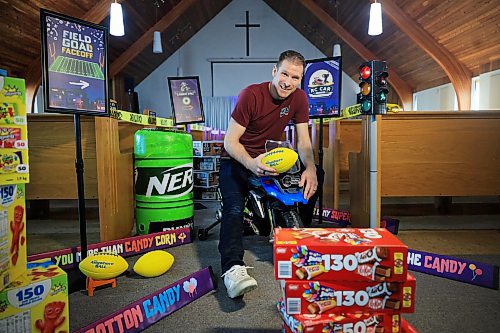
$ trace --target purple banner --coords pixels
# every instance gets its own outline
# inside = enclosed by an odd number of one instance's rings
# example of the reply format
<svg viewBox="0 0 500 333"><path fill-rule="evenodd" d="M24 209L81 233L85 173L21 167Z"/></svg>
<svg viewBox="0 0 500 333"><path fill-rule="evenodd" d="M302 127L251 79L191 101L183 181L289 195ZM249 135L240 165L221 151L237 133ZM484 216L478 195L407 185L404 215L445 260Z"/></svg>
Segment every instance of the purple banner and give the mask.
<svg viewBox="0 0 500 333"><path fill-rule="evenodd" d="M408 269L414 271L454 280L466 283L489 288L499 290L499 266L487 264L460 258L408 249Z"/></svg>
<svg viewBox="0 0 500 333"><path fill-rule="evenodd" d="M339 227L347 227L351 225L351 213L348 211L344 211L333 209L327 208L323 208L322 213L323 221L325 221L333 223L338 224ZM319 216L319 208L315 206L314 210L313 217L318 218Z"/></svg>
<svg viewBox="0 0 500 333"><path fill-rule="evenodd" d="M397 235L399 230L399 222L401 222L397 219L389 217L382 217L380 222L380 226L381 228L385 228L389 231L395 235Z"/></svg>
<svg viewBox="0 0 500 333"><path fill-rule="evenodd" d="M140 332L179 309L215 289L212 268L208 267L183 278L174 283L163 288L122 308L115 312L77 331L77 333L83 333Z"/></svg>
<svg viewBox="0 0 500 333"><path fill-rule="evenodd" d="M151 234L92 244L88 245L87 256L95 254L93 253L104 252L118 254L124 257L132 256L155 250L163 249L191 243L190 228L182 228L174 230L170 230ZM58 266L64 269L71 269L76 267L81 260L80 246L65 249L32 255L28 256L28 261L45 259L49 259Z"/></svg>

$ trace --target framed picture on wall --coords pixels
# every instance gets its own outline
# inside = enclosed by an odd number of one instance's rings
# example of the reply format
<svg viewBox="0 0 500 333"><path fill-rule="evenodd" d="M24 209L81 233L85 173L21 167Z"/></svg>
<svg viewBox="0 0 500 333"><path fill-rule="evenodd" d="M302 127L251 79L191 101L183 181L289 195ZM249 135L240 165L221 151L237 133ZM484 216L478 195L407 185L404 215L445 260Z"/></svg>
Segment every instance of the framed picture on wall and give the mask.
<svg viewBox="0 0 500 333"><path fill-rule="evenodd" d="M341 56L336 57L308 60L306 62L305 72L303 82L303 89L307 94L309 105L309 114L310 118L319 118L340 117L341 83L342 72L341 61Z"/></svg>
<svg viewBox="0 0 500 333"><path fill-rule="evenodd" d="M44 95L44 107L46 112L67 113L103 116L109 116L108 85L108 33L106 27L42 9L40 13L41 22L42 56L42 83Z"/></svg>
<svg viewBox="0 0 500 333"><path fill-rule="evenodd" d="M201 98L201 92L199 78L198 76L189 76L187 77L168 77L168 84L173 116L175 125L197 123L204 123L204 113Z"/></svg>

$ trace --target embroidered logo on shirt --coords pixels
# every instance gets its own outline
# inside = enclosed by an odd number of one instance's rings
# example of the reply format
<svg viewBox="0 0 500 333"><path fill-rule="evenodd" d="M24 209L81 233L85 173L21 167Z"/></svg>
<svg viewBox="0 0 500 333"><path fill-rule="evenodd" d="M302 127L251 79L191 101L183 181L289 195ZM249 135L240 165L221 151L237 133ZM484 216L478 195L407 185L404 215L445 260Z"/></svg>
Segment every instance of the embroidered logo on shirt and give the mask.
<svg viewBox="0 0 500 333"><path fill-rule="evenodd" d="M288 106L283 108L280 111L280 118L284 116L289 114L289 108Z"/></svg>

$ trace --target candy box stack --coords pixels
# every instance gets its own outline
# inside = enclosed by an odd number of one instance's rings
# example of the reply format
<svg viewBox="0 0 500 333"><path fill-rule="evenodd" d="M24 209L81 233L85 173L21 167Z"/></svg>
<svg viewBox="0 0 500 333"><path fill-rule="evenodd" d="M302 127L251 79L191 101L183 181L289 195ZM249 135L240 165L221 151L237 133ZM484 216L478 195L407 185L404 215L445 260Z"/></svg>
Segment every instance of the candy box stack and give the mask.
<svg viewBox="0 0 500 333"><path fill-rule="evenodd" d="M408 273L407 262L408 248L386 229L379 228L371 229L343 228L332 229L320 228L304 228L302 229L275 229L274 240L274 253L275 275L281 284L283 295L283 312L297 320L308 329L303 332L338 332L333 329L319 330L314 329L329 322L331 327L362 326L368 328L359 332L401 332L401 312L410 313L414 311L415 291L415 279ZM307 316L315 316L315 323L304 321ZM360 319L359 313L369 313L369 318ZM334 321L332 316L345 319ZM288 325L288 329L294 333L293 329ZM380 328L378 323L385 323Z"/></svg>
<svg viewBox="0 0 500 333"><path fill-rule="evenodd" d="M69 332L69 311L67 275L63 270L48 260L40 260L42 261L28 262L26 272L12 282L7 288L0 292L0 332L18 333L33 332Z"/></svg>

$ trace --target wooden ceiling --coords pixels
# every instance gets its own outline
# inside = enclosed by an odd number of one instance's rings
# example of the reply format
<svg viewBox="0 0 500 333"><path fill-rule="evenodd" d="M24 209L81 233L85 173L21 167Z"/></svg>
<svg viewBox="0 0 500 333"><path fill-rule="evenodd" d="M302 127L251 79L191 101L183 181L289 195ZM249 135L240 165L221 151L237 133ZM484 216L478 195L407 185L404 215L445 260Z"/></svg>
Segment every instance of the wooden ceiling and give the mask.
<svg viewBox="0 0 500 333"><path fill-rule="evenodd" d="M356 81L358 65L365 60L378 59L387 60L390 70L389 82L402 104L411 103L411 93L451 82L454 86L463 110L470 101L470 77L500 68L500 0L382 0L384 34L374 37L367 34L370 0L263 0L274 10L327 56L332 55L332 44L342 43L343 70ZM136 85L140 82L222 10L232 0L118 0L123 6L127 38L109 37L109 54L110 76L134 77ZM39 9L43 8L107 26L110 1L90 0L33 0L0 0L0 67L8 70L10 76L26 77L28 90L35 91L40 83L40 36ZM151 53L152 33L155 29L163 31L163 54Z"/></svg>

